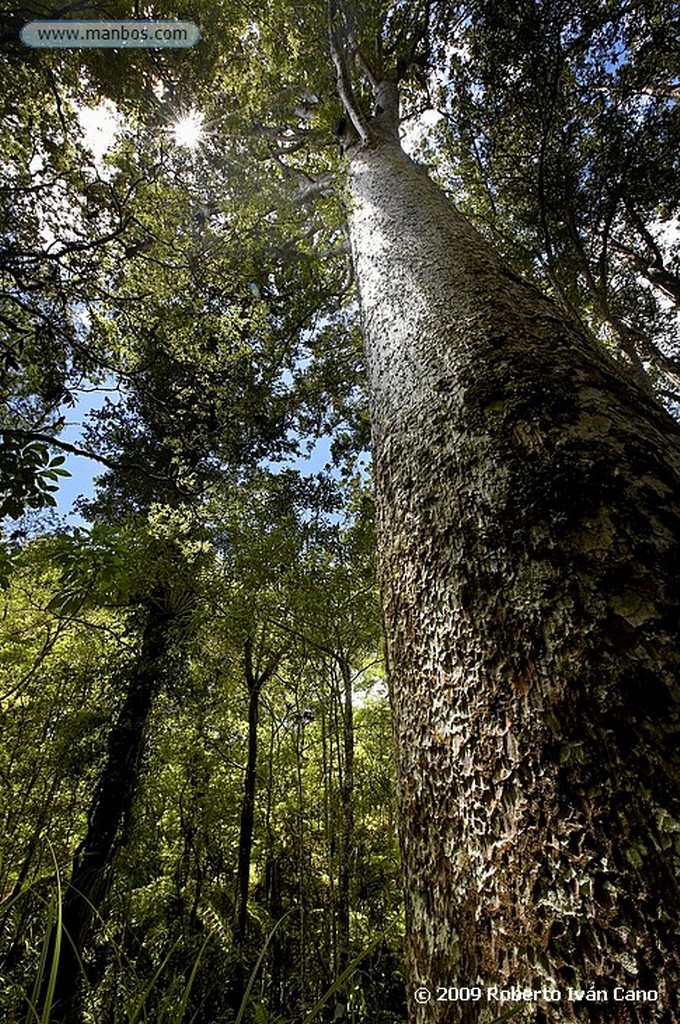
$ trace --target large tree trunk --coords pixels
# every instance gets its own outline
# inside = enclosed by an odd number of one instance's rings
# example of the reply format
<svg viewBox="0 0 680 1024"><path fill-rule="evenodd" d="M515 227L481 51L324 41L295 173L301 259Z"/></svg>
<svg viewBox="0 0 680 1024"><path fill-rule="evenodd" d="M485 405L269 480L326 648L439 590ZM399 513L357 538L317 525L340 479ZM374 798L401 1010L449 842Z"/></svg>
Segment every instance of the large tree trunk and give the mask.
<svg viewBox="0 0 680 1024"><path fill-rule="evenodd" d="M382 590L397 744L408 933L408 975L413 1023L489 1020L511 1004L485 1000L487 988L514 986L561 990L559 1014L542 999L523 1003L530 1019L577 1020L672 1022L679 977L672 935L678 919L678 892L671 865L679 812L672 774L679 670L678 623L680 432L676 423L549 300L513 273L387 132L377 132L371 143L350 150L350 234L364 320L371 395ZM436 986L482 986L479 1003L435 1001ZM607 1006L568 1001L569 990L592 985L608 994ZM614 1001L614 987L660 991L658 1002ZM412 999L419 984L432 989L432 1001L422 1006Z"/></svg>

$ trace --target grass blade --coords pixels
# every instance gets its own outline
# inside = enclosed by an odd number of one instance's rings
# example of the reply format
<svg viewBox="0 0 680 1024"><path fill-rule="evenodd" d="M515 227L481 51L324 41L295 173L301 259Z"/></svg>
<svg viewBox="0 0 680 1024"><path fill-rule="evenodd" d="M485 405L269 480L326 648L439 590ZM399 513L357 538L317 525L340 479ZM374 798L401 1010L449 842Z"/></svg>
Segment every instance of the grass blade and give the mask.
<svg viewBox="0 0 680 1024"><path fill-rule="evenodd" d="M347 979L353 974L357 967L366 956L376 948L393 926L393 924L381 933L356 957L351 962L335 980L329 988L304 1019L303 1024L309 1024L320 1010L325 1006L328 1001L342 986Z"/></svg>
<svg viewBox="0 0 680 1024"><path fill-rule="evenodd" d="M54 944L47 990L40 1020L40 1024L49 1024L54 994L56 986L61 948L63 922L62 917L62 894L60 873L52 845L48 843L51 856L54 864L56 879L56 920L54 926Z"/></svg>
<svg viewBox="0 0 680 1024"><path fill-rule="evenodd" d="M296 908L291 908L277 921L268 936L259 955L251 974L239 1009L235 1024L241 1024L250 995L253 986L266 952L271 941L279 927Z"/></svg>
<svg viewBox="0 0 680 1024"><path fill-rule="evenodd" d="M190 993L195 980L199 965L201 959L206 947L212 936L208 935L204 941L193 964L192 970L185 988L178 1008L177 1018L177 1024L181 1024L185 1015Z"/></svg>

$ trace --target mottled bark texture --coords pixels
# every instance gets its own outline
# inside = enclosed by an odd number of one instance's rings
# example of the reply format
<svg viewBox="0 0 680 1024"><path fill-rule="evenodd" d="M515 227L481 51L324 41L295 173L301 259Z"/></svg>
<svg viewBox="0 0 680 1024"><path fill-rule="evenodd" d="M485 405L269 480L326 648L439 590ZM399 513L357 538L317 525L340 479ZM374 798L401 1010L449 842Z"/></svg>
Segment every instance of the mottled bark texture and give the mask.
<svg viewBox="0 0 680 1024"><path fill-rule="evenodd" d="M676 1021L678 891L671 864L680 826L672 762L677 755L678 619L680 432L676 423L549 300L514 274L394 140L378 136L350 151L350 231L365 328L372 407L382 589L397 743L407 910L409 996L417 985L501 985L659 989L659 1003L525 1004L520 1021L665 1022ZM413 1023L489 1020L506 1006L410 1002Z"/></svg>

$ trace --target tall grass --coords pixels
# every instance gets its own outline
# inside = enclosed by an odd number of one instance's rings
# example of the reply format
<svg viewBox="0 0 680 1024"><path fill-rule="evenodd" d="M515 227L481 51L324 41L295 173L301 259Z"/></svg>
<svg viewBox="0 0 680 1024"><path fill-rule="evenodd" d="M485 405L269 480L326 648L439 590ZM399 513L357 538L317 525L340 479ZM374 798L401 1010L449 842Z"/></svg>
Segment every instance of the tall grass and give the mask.
<svg viewBox="0 0 680 1024"><path fill-rule="evenodd" d="M55 902L48 907L47 924L31 996L26 998L27 1007L26 1024L49 1024L57 979L61 948L63 928L62 909L62 888L60 871L52 845L48 843L49 851L54 865L56 885ZM44 987L45 974L48 969L48 959L51 947L52 951L42 1012L39 1007L40 995ZM23 894L19 893L17 899Z"/></svg>
<svg viewBox="0 0 680 1024"><path fill-rule="evenodd" d="M207 946L214 937L211 932L203 941L180 993L172 983L159 1001L153 997L158 995L158 983L181 941L175 942L154 972L151 980L139 986L140 991L115 1013L115 1019L122 1024L191 1024L200 1013L200 1008L186 1021L191 993ZM55 874L55 894L47 909L46 927L31 993L23 996L27 1008L23 1024L52 1024L54 1001L63 940L71 941L63 925L63 892L60 869L50 845ZM394 925L390 925L366 946L343 970L304 1017L301 1024L312 1024L324 1008L354 974L361 963L383 940ZM252 992L271 942L279 928L297 908L291 908L274 925L267 936L250 974L234 1024L242 1024L251 1003ZM512 1007L494 1019L490 1024L504 1024L522 1011L522 1007ZM0 905L6 913L34 885L30 884ZM118 945L110 939L120 969L127 958ZM264 1007L259 1003L253 1008L259 1021L266 1024L268 1016ZM83 983L89 989L87 973L81 962ZM132 970L128 962L126 971Z"/></svg>

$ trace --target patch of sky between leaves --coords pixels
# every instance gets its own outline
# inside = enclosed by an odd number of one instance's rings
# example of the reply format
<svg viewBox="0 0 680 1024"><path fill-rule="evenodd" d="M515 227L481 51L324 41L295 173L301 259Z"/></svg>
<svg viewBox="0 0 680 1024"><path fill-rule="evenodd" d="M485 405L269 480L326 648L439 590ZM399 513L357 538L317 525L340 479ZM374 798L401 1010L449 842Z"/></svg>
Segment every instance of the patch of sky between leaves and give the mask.
<svg viewBox="0 0 680 1024"><path fill-rule="evenodd" d="M121 113L110 100L104 100L93 107L82 106L77 109L77 117L82 133L82 144L90 151L97 173L105 180L112 172L105 158L115 145L124 123ZM67 453L64 467L71 475L62 479L57 498L57 513L65 517L69 525L82 525L84 521L73 509L74 502L81 497L89 498L94 495L96 478L105 471L102 464L85 456ZM101 387L71 389L76 403L60 410L66 418L66 424L59 439L75 446L83 445L83 428L89 415L102 408L107 398L115 403L121 399L121 392L114 381L105 381ZM193 145L200 130L200 115L190 111L185 118L179 120L173 129L178 145ZM75 312L86 331L89 324L88 311L84 309Z"/></svg>
<svg viewBox="0 0 680 1024"><path fill-rule="evenodd" d="M104 158L114 145L123 124L121 116L114 104L109 100L104 100L94 107L80 107L77 112L78 120L83 134L83 144L92 154L96 168L101 175L106 169Z"/></svg>
<svg viewBox="0 0 680 1024"><path fill-rule="evenodd" d="M72 475L60 479L60 488L55 496L57 500L57 512L66 518L70 526L83 525L84 519L72 509L75 502L80 497L91 498L95 494L96 477L105 472L105 467L99 462L82 455L63 453L67 456L63 467ZM70 390L76 404L62 408L61 412L66 418L66 423L59 436L62 441L77 447L83 446L83 429L90 414L101 409L107 399L116 404L122 396L114 381L105 381L101 386L74 388Z"/></svg>

